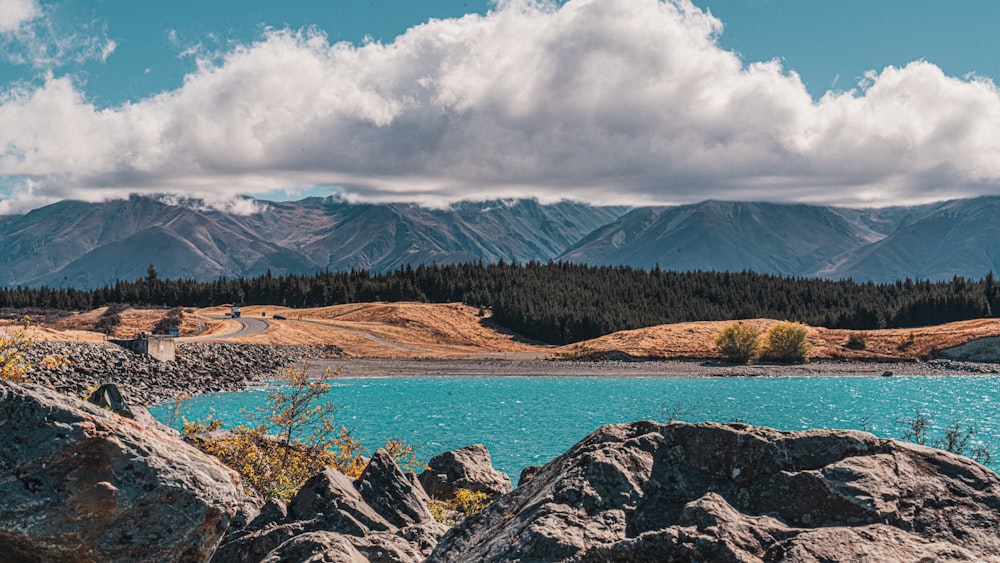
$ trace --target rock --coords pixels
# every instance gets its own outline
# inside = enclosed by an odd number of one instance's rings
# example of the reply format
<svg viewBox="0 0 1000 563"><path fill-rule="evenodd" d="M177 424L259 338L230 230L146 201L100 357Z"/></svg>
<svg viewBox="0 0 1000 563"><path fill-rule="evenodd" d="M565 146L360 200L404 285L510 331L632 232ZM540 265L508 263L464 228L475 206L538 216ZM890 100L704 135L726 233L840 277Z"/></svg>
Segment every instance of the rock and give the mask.
<svg viewBox="0 0 1000 563"><path fill-rule="evenodd" d="M535 476L543 468L540 466L526 466L522 471L519 477L518 487L527 482Z"/></svg>
<svg viewBox="0 0 1000 563"><path fill-rule="evenodd" d="M1000 477L971 460L926 447L876 437L863 432L827 430L791 432L741 425L636 422L602 427L552 462L515 490L451 529L440 541L428 561L716 561L837 561L1000 560Z"/></svg>
<svg viewBox="0 0 1000 563"><path fill-rule="evenodd" d="M109 561L144 560L207 561L232 522L256 509L243 493L238 476L215 459L170 436L76 398L65 396L37 385L17 385L0 381L0 504L0 553L14 561Z"/></svg>
<svg viewBox="0 0 1000 563"><path fill-rule="evenodd" d="M447 529L434 520L426 505L427 498L421 487L401 472L387 452L380 449L374 455L359 479L355 481L329 467L307 481L287 506L275 501L267 503L257 518L245 528L227 537L213 557L213 561L224 563L254 563L263 561L387 561L404 563L419 562L429 555Z"/></svg>
<svg viewBox="0 0 1000 563"><path fill-rule="evenodd" d="M130 409L123 398L117 386L112 383L104 383L88 397L87 401L92 404L110 411L127 418L135 419L135 416Z"/></svg>
<svg viewBox="0 0 1000 563"><path fill-rule="evenodd" d="M450 500L460 488L485 493L491 496L503 495L511 491L511 482L508 475L493 468L488 449L483 444L474 444L460 449L442 453L432 458L428 463L428 468L419 475L419 479L429 497L439 500Z"/></svg>
<svg viewBox="0 0 1000 563"><path fill-rule="evenodd" d="M177 344L177 361L163 363L149 357L135 354L111 343L79 343L38 342L27 354L27 361L38 366L42 358L64 356L70 361L53 369L37 369L31 375L35 381L69 395L84 396L97 384L112 383L135 405L145 405L172 400L183 394L194 394L216 391L234 391L244 389L249 382L273 378L276 371L301 362L303 358L320 355L330 355L332 350L322 347L254 345L223 342L194 342Z"/></svg>
<svg viewBox="0 0 1000 563"><path fill-rule="evenodd" d="M356 549L348 536L330 532L308 532L295 537L285 542L266 556L261 563L312 562L335 563L369 563L369 558Z"/></svg>
<svg viewBox="0 0 1000 563"><path fill-rule="evenodd" d="M362 536L371 531L383 531L391 529L392 525L365 501L350 478L331 468L327 467L320 473L309 479L290 502L288 506L288 518L295 520L321 520L322 524L317 529L332 531Z"/></svg>
<svg viewBox="0 0 1000 563"><path fill-rule="evenodd" d="M360 477L355 481L354 485L366 502L390 523L398 527L404 527L413 524L420 524L434 521L427 504L429 499L421 486L410 481L397 466L386 450L380 448L374 454Z"/></svg>

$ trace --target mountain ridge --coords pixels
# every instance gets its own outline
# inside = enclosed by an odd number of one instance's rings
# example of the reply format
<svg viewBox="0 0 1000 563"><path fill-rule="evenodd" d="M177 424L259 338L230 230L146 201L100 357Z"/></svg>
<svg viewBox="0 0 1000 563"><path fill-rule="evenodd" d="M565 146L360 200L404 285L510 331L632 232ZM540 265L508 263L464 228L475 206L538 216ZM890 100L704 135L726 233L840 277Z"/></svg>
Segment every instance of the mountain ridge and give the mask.
<svg viewBox="0 0 1000 563"><path fill-rule="evenodd" d="M913 206L865 209L799 204L708 200L689 205L636 207L598 206L566 201L546 205L532 199L458 202L444 208L429 208L410 203L350 203L338 198L308 198L293 202L250 200L254 213L240 214L157 197L133 196L128 199L94 203L63 201L20 215L0 216L0 284L89 288L142 277L152 262L162 277L204 280L276 273L310 274L325 270L386 270L432 263L557 261L679 270L751 271L779 275L886 282L909 278L935 281L958 276L977 279L1000 266L1000 197L990 196Z"/></svg>

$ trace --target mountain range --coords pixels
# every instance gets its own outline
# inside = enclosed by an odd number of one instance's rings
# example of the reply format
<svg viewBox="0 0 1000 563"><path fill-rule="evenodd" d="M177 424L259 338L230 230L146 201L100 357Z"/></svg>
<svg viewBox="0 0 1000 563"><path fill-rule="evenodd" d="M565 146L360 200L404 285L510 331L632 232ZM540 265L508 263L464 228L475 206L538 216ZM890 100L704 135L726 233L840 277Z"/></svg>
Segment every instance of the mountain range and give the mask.
<svg viewBox="0 0 1000 563"><path fill-rule="evenodd" d="M458 203L440 209L408 204L350 203L338 198L310 198L294 202L247 201L250 213L225 212L194 202L172 202L164 198L133 196L129 199L94 203L63 201L24 214L0 216L0 284L86 288L143 277L152 262L162 278L210 279L243 276L357 269L384 271L407 265L505 260L518 262L559 260L598 265L620 265L677 270L754 271L773 274L884 282L907 278L937 280L961 276L977 279L1000 266L1000 197L984 197L916 206L864 209L797 204L707 201L692 205L629 208L566 202L542 204L533 199Z"/></svg>

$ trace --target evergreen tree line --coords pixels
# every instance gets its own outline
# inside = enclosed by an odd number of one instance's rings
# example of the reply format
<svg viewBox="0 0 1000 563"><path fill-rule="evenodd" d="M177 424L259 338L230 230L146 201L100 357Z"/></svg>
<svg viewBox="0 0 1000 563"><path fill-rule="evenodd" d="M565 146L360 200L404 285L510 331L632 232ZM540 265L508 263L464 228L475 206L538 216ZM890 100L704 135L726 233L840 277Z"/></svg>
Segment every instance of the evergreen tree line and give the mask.
<svg viewBox="0 0 1000 563"><path fill-rule="evenodd" d="M570 343L618 331L668 323L704 320L729 320L764 317L796 321L829 328L862 329L913 327L991 316L1000 292L992 272L979 282L958 277L942 282L906 280L883 284L776 276L747 272L679 272L618 267L600 267L563 263L531 263L520 265L502 262L495 264L422 265L379 274L366 271L324 272L313 275L274 275L200 282L190 279L161 280L151 264L147 277L89 290L17 287L0 289L0 307L87 310L115 303L139 306L202 307L229 303L313 307L348 303L381 301L460 302L492 311L495 322L526 337L557 344Z"/></svg>

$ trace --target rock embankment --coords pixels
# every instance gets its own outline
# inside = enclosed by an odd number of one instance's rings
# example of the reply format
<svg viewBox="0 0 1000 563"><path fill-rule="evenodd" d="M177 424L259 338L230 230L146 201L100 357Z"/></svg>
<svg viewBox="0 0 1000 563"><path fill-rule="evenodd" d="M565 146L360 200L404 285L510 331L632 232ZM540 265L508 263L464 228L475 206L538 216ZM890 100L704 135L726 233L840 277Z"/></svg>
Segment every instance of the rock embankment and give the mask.
<svg viewBox="0 0 1000 563"><path fill-rule="evenodd" d="M39 343L31 349L29 360L36 364L43 358L64 355L70 362L54 369L38 369L31 375L36 382L73 396L86 397L97 386L106 383L115 383L132 403L147 405L171 399L183 393L190 394L241 390L250 384L275 377L277 371L315 356L330 356L331 350L300 346L279 346L224 343L182 343L177 346L176 362L160 362L150 357L136 354L111 343Z"/></svg>
<svg viewBox="0 0 1000 563"><path fill-rule="evenodd" d="M603 427L541 469L530 480L448 531L428 560L434 562L519 561L837 561L1000 560L1000 477L975 462L941 451L852 431L820 430L795 433L742 425L637 422Z"/></svg>

